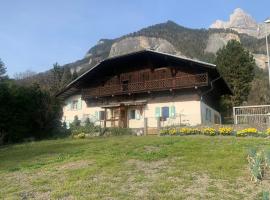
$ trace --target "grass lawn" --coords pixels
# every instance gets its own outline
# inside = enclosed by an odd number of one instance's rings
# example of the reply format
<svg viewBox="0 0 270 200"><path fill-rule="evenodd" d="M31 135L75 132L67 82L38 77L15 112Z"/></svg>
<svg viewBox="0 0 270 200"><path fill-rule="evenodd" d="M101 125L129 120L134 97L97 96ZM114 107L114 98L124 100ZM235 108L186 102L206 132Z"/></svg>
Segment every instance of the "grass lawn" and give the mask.
<svg viewBox="0 0 270 200"><path fill-rule="evenodd" d="M145 137L126 136L73 140L67 139L51 140L14 145L0 148L0 199L260 199L262 190L270 190L270 179L263 180L260 185L251 184L246 157L247 149L252 146L260 148L270 148L270 140L259 138L213 137L200 136L166 137L149 136Z"/></svg>

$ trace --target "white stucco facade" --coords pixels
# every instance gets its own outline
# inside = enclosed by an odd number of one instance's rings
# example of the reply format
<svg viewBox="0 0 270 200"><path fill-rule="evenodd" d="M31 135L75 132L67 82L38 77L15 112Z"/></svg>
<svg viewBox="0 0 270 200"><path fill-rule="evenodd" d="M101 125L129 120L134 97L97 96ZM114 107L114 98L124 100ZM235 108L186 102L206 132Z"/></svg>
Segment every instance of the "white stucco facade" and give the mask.
<svg viewBox="0 0 270 200"><path fill-rule="evenodd" d="M162 103L153 102L155 103L148 102L139 109L133 106L127 106L126 113L127 127L132 128L144 128L146 122L149 128L156 128L158 125L163 126L169 126L183 124L194 126L194 125L207 124L217 124L221 123L221 117L219 112L204 103L205 102L194 100L187 101L178 101ZM91 122L95 123L97 125L103 125L102 120L100 116L100 112L105 110L104 108L91 105L89 106L81 99L81 95L75 95L70 97L65 100L65 105L63 108L63 117L62 121L66 123L68 127L73 121L75 116L83 122L87 118L89 118ZM105 126L109 127L113 125L112 122L111 121L107 121ZM107 108L107 119L113 114ZM115 121L114 125L117 126L119 122ZM168 116L165 119L163 116L164 114ZM157 120L161 118L161 120Z"/></svg>

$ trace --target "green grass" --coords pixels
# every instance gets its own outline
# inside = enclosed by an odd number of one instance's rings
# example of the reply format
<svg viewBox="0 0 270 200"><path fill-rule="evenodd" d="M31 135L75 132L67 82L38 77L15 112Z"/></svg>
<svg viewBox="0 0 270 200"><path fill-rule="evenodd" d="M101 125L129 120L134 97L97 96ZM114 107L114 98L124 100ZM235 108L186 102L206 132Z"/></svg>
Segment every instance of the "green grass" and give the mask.
<svg viewBox="0 0 270 200"><path fill-rule="evenodd" d="M258 185L251 183L246 159L246 155L248 147L269 148L270 140L258 138L215 137L197 136L175 137L162 137L152 136L142 137L123 136L116 137L85 139L74 140L70 139L52 140L20 144L0 148L0 199L132 199L184 199L188 198L195 199L257 199L263 191L270 187L269 180L265 180L262 184Z"/></svg>

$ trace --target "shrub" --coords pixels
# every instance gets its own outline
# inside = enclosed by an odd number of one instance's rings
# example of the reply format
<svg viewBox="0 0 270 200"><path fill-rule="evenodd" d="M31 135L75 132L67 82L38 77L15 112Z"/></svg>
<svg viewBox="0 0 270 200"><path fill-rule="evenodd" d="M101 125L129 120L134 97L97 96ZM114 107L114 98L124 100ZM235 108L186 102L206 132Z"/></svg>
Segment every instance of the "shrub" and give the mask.
<svg viewBox="0 0 270 200"><path fill-rule="evenodd" d="M222 127L218 129L219 134L225 136L232 135L233 133L233 129L230 127Z"/></svg>
<svg viewBox="0 0 270 200"><path fill-rule="evenodd" d="M258 130L255 128L247 128L239 131L237 131L236 136L240 137L253 136L258 136Z"/></svg>
<svg viewBox="0 0 270 200"><path fill-rule="evenodd" d="M202 131L202 132L204 135L213 136L217 135L217 133L215 129L213 128L204 128Z"/></svg>
<svg viewBox="0 0 270 200"><path fill-rule="evenodd" d="M3 144L13 143L22 141L26 138L33 138L38 140L55 136L58 132L58 129L61 128L61 122L62 110L61 103L53 96L52 96L47 92L42 90L38 85L24 86L17 85L11 81L6 83L2 82L0 84L0 145Z"/></svg>
<svg viewBox="0 0 270 200"><path fill-rule="evenodd" d="M265 150L258 151L254 148L252 148L248 150L247 160L248 160L250 172L251 174L251 180L255 182L256 183L262 180L266 170L269 169L269 151L263 151Z"/></svg>
<svg viewBox="0 0 270 200"><path fill-rule="evenodd" d="M177 133L177 129L176 128L172 128L170 129L169 130L169 135L176 135Z"/></svg>
<svg viewBox="0 0 270 200"><path fill-rule="evenodd" d="M160 132L160 136L164 136L169 135L169 129L162 129Z"/></svg>
<svg viewBox="0 0 270 200"><path fill-rule="evenodd" d="M79 139L84 139L86 137L85 133L79 133L78 135L74 135L74 138Z"/></svg>
<svg viewBox="0 0 270 200"><path fill-rule="evenodd" d="M270 136L270 128L268 128L265 133L269 136Z"/></svg>
<svg viewBox="0 0 270 200"><path fill-rule="evenodd" d="M105 131L109 134L108 135L116 136L127 135L132 135L132 130L128 128L124 128L114 127L113 128L109 128Z"/></svg>
<svg viewBox="0 0 270 200"><path fill-rule="evenodd" d="M88 135L93 136L99 135L97 133L101 132L100 131L100 127L98 126L96 126L92 123L85 123L85 125L83 126L78 126L72 125L70 128L70 129L72 136L79 135L77 134L84 133Z"/></svg>

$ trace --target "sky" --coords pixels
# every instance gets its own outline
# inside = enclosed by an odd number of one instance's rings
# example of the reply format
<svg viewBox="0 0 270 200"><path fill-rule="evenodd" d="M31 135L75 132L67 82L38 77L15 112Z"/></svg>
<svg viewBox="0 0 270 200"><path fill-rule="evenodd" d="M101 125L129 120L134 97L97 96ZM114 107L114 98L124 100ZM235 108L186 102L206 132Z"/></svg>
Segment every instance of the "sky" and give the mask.
<svg viewBox="0 0 270 200"><path fill-rule="evenodd" d="M101 39L105 38L112 39L154 24L165 22L171 20L183 26L191 28L207 28L217 19L228 20L229 16L235 8L241 8L253 16L256 21L261 22L270 16L270 0L158 0L0 0L0 58L5 64L8 71L8 75L12 77L14 74L28 70L36 72L41 72L50 69L53 63L57 62L61 65L83 58L87 51Z"/></svg>

